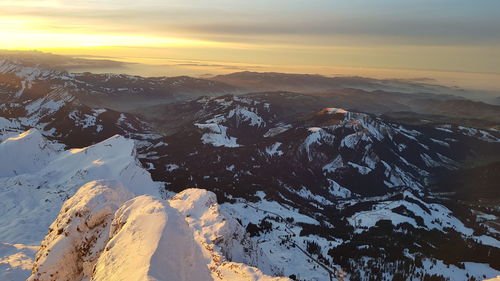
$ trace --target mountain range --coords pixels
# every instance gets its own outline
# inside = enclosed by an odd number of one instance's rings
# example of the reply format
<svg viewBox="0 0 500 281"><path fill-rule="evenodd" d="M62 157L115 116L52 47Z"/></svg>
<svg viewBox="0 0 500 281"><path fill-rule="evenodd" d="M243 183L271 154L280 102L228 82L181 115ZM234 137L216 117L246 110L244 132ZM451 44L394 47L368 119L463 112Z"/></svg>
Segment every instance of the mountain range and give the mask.
<svg viewBox="0 0 500 281"><path fill-rule="evenodd" d="M242 72L202 79L189 77L143 77L120 74L69 73L63 69L65 57L58 57L58 66L50 67L50 56L41 63L39 57L17 55L0 59L0 194L4 203L0 209L0 277L8 280L105 280L129 277L135 280L436 280L480 280L500 275L500 234L497 177L500 160L500 106L467 99L456 94L460 90L415 82L348 77L339 78L310 75Z"/></svg>

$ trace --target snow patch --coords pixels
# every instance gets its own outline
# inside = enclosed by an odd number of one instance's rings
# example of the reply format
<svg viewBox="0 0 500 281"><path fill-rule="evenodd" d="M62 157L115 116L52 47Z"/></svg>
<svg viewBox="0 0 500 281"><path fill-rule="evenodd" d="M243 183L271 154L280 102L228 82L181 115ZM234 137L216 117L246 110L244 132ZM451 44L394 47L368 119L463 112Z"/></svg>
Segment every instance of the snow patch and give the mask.
<svg viewBox="0 0 500 281"><path fill-rule="evenodd" d="M344 198L348 198L352 196L352 194L350 190L344 187L343 187L333 180L329 179L328 178L329 186L329 190L332 195L336 197Z"/></svg>
<svg viewBox="0 0 500 281"><path fill-rule="evenodd" d="M271 156L279 156L283 155L283 152L278 148L283 144L279 142L277 142L272 145L268 147L266 147L266 153Z"/></svg>
<svg viewBox="0 0 500 281"><path fill-rule="evenodd" d="M246 108L240 107L239 106L235 109L233 109L228 113L228 118L235 118L238 126L241 122L248 122L250 126L256 126L258 127L265 126L265 123L263 119L254 112L251 111Z"/></svg>
<svg viewBox="0 0 500 281"><path fill-rule="evenodd" d="M196 123L195 126L199 128L209 132L202 135L201 139L204 144L210 144L216 147L241 147L237 144L237 140L235 137L231 137L227 135L227 127L225 126L213 123L203 124Z"/></svg>
<svg viewBox="0 0 500 281"><path fill-rule="evenodd" d="M343 160L341 155L338 155L333 161L325 165L323 168L324 171L327 172L333 173L334 172L338 169L344 167L344 165Z"/></svg>
<svg viewBox="0 0 500 281"><path fill-rule="evenodd" d="M168 172L171 172L179 168L180 167L176 164L168 164L165 166L165 170Z"/></svg>

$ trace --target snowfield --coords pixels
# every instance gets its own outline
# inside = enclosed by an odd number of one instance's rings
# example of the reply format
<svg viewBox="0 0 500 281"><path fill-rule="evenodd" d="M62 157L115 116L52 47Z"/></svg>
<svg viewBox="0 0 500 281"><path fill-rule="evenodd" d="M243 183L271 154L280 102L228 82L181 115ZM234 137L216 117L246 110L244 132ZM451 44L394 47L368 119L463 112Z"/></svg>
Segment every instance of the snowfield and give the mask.
<svg viewBox="0 0 500 281"><path fill-rule="evenodd" d="M170 280L174 281L217 280L288 280L288 278L271 277L244 263L256 263L257 245L249 239L243 227L232 217L221 213L214 194L205 190L189 189L178 194L168 201L159 197L159 185L151 180L149 173L137 161L134 142L119 136L114 137L89 147L64 151L60 145L46 140L37 130L33 129L8 138L0 143L1 160L0 167L0 195L3 201L0 210L0 280L107 280Z"/></svg>
<svg viewBox="0 0 500 281"><path fill-rule="evenodd" d="M50 142L43 138L36 130L32 129L15 137L11 137L0 144L0 149L2 153L0 179L0 195L3 204L0 210L0 241L11 243L35 244L40 242L43 238L49 225L55 218L65 200L72 196L81 186L93 180L106 179L119 181L135 194L158 194L158 184L153 182L148 172L143 169L135 157L134 142L117 135L98 144L85 148L62 151L59 145Z"/></svg>

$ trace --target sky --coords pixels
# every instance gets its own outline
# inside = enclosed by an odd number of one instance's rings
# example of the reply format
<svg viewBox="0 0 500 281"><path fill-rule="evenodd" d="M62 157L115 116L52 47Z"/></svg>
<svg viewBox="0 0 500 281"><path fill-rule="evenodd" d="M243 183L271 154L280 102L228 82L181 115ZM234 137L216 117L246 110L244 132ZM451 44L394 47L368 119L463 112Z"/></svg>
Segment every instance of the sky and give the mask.
<svg viewBox="0 0 500 281"><path fill-rule="evenodd" d="M348 1L330 0L167 0L0 0L0 49L40 50L73 55L119 58L159 65L176 63L183 66L204 67L203 71L242 69L259 70L257 69L336 74L335 71L351 74L393 70L390 75L396 75L400 69L418 76L423 71L478 73L496 77L500 70L500 0L352 0Z"/></svg>

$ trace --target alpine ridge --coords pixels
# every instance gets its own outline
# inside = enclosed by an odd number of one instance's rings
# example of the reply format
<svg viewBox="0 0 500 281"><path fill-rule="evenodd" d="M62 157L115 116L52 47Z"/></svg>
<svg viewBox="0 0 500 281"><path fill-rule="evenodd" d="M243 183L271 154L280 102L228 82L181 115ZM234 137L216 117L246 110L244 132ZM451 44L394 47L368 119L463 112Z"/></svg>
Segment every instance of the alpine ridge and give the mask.
<svg viewBox="0 0 500 281"><path fill-rule="evenodd" d="M9 171L2 175L2 197L9 208L2 211L2 246L42 243L34 259L32 274L27 280L146 280L152 278L164 280L288 280L284 278L270 278L256 269L243 263L255 261L256 244L250 240L238 221L219 212L215 194L199 189L188 189L169 200L161 199L158 187L137 161L133 142L117 135L93 146L77 149L63 150L44 138L35 128L3 141L1 148L22 149L25 153L16 173ZM27 246L15 246L21 251L13 254L9 251L2 259L2 278L18 279L27 278L26 265L32 262L32 258L24 253L21 266L16 261ZM50 221L59 207L59 214L51 225ZM43 161L43 168L34 166L38 161ZM22 197L23 205L15 204Z"/></svg>
<svg viewBox="0 0 500 281"><path fill-rule="evenodd" d="M135 280L480 280L500 276L500 239L497 178L500 155L499 107L424 88L435 93L411 92L414 85L407 85L404 92L388 92L382 80L332 79L318 76L244 73L203 79L184 77L143 77L120 74L72 73L34 62L7 58L0 62L0 280L104 280L129 278ZM255 75L263 89L251 88ZM370 83L369 88L355 88L358 82ZM305 88L292 87L291 77ZM316 82L321 84L321 91L311 91ZM397 91L405 82L399 82L391 91ZM294 89L280 88L287 83Z"/></svg>

